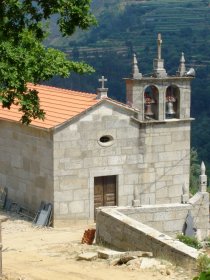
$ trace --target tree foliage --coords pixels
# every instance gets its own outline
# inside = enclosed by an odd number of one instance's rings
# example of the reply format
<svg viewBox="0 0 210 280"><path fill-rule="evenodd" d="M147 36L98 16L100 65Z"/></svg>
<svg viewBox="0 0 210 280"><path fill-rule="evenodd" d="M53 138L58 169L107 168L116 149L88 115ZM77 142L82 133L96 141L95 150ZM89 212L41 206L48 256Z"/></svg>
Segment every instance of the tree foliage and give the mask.
<svg viewBox="0 0 210 280"><path fill-rule="evenodd" d="M54 15L56 15L59 28L63 36L67 36L72 35L76 28L85 29L96 23L94 16L90 13L90 4L91 0L35 0L6 0L0 2L0 98L3 107L10 109L12 104L18 105L23 114L21 119L23 123L29 124L32 118L44 118L44 112L39 106L38 92L27 87L28 82L36 84L42 81L50 79L55 75L59 75L66 78L72 71L80 74L94 71L91 67L83 62L76 62L68 60L65 54L53 48L47 48L42 44L47 35L47 21Z"/></svg>

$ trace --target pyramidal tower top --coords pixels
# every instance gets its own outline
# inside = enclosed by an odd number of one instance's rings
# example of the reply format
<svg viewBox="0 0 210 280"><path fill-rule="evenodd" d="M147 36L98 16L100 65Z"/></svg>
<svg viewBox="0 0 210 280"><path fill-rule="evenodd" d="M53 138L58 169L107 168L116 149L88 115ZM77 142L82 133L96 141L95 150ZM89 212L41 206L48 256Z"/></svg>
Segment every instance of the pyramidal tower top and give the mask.
<svg viewBox="0 0 210 280"><path fill-rule="evenodd" d="M157 58L153 60L153 76L157 78L163 78L167 77L167 75L166 71L164 67L164 61L161 57L162 47L162 40L160 32L158 35L157 42Z"/></svg>
<svg viewBox="0 0 210 280"><path fill-rule="evenodd" d="M135 52L133 55L132 66L132 78L137 79L142 78L142 74L139 72L138 63Z"/></svg>
<svg viewBox="0 0 210 280"><path fill-rule="evenodd" d="M185 75L186 74L186 70L185 63L184 53L182 51L181 60L180 58L180 63L178 71L178 75L181 77Z"/></svg>

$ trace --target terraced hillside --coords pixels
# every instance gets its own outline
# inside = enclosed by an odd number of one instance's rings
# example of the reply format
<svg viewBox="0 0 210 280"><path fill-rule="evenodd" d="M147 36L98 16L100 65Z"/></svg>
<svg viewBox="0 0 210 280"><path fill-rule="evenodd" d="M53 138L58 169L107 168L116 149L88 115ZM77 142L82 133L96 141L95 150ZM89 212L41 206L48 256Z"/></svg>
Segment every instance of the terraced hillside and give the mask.
<svg viewBox="0 0 210 280"><path fill-rule="evenodd" d="M210 95L210 0L150 0L146 1L134 0L93 0L93 12L97 16L99 24L87 32L77 32L71 39L60 38L54 28L51 38L47 42L48 46L52 46L57 47L65 51L72 59L79 60L85 60L94 66L97 72L94 75L81 77L73 75L67 80L54 79L51 83L61 86L94 92L98 85L97 78L103 74L108 78L109 95L123 101L125 98L125 87L122 78L128 76L131 70L130 63L132 53L135 51L139 60L141 71L146 74L151 73L152 67L152 61L156 54L156 43L157 33L161 32L163 39L163 55L168 74L174 74L178 67L181 52L184 51L188 67L195 67L197 76L193 83L192 112L192 116L197 118L193 125L193 131L192 144L197 148L201 158L210 164L210 146L209 142L210 132L210 111L209 107Z"/></svg>
<svg viewBox="0 0 210 280"><path fill-rule="evenodd" d="M186 1L176 0L161 0L139 1L111 0L101 1L95 0L93 3L93 10L98 18L99 23L98 27L94 28L88 33L79 32L74 37L69 40L64 39L62 40L58 37L54 36L52 40L47 44L59 47L68 51L72 50L75 45L80 47L85 46L85 53L90 47L90 53L95 49L104 50L112 48L120 49L127 48L126 42L130 41L139 51L144 51L144 48L152 44L154 35L159 32L163 33L165 45L171 45L178 42L173 38L180 35L180 39L185 39L185 36L191 37L192 45L197 47L203 40L210 27L210 8L207 0L196 0ZM201 33L198 39L197 32Z"/></svg>

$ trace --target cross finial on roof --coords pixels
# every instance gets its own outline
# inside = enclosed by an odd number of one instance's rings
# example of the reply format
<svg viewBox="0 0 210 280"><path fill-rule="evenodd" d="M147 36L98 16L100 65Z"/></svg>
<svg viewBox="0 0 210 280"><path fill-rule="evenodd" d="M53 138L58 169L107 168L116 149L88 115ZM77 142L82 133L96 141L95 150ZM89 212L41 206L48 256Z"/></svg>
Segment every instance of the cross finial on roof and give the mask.
<svg viewBox="0 0 210 280"><path fill-rule="evenodd" d="M100 82L101 82L101 88L104 89L105 87L104 88L105 82L107 82L107 81L106 77L105 79L103 75L101 78L102 79L97 80Z"/></svg>
<svg viewBox="0 0 210 280"><path fill-rule="evenodd" d="M162 42L161 35L159 32L157 41L158 45L158 59L161 59L161 48Z"/></svg>

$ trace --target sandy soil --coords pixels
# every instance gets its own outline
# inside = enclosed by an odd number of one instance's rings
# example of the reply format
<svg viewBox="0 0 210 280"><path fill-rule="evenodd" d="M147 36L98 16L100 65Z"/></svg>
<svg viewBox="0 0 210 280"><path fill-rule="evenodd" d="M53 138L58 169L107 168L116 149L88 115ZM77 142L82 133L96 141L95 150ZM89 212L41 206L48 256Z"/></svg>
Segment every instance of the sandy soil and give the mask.
<svg viewBox="0 0 210 280"><path fill-rule="evenodd" d="M192 279L192 274L183 270L182 268L171 266L167 269L154 269L144 270L137 267L129 266L125 265L121 266L114 266L110 265L109 261L99 259L92 261L78 261L77 256L83 252L92 252L96 251L100 248L95 245L85 245L81 244L81 239L87 226L72 226L68 228L34 228L31 223L16 217L7 216L7 221L2 223L3 257L3 269L4 279L32 280L87 280L105 280L109 279L132 280L177 280Z"/></svg>

